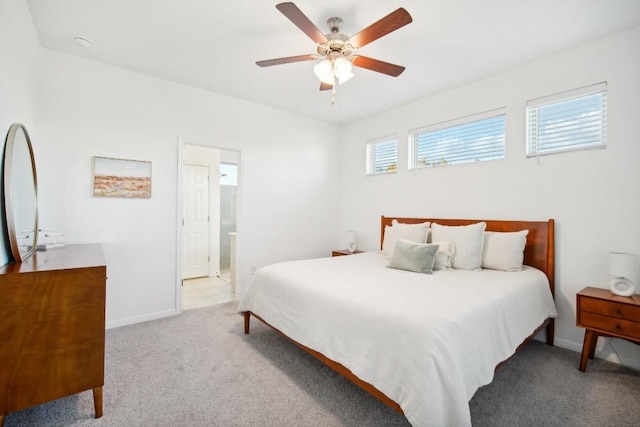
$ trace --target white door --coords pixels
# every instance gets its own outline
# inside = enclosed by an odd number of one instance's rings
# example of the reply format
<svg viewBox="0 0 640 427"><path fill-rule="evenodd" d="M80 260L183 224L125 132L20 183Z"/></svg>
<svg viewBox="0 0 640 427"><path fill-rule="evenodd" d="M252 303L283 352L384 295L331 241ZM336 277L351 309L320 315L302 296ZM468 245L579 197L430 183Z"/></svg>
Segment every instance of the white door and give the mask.
<svg viewBox="0 0 640 427"><path fill-rule="evenodd" d="M208 166L184 165L183 190L184 199L183 206L183 279L209 276L209 170Z"/></svg>

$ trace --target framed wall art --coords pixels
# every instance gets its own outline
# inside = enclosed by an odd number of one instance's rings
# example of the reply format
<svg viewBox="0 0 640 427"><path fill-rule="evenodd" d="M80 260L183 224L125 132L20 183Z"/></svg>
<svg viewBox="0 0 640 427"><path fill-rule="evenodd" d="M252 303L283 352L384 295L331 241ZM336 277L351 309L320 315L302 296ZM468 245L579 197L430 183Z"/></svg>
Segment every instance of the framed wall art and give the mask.
<svg viewBox="0 0 640 427"><path fill-rule="evenodd" d="M151 198L151 162L147 161L129 160L94 156L94 196L99 197L134 198Z"/></svg>

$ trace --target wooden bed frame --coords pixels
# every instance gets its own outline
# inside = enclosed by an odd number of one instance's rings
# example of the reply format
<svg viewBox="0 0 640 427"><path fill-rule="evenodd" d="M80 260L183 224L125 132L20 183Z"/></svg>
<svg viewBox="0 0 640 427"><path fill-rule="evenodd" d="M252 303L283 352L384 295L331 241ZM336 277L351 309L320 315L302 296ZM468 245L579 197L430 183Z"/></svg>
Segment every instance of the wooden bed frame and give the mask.
<svg viewBox="0 0 640 427"><path fill-rule="evenodd" d="M542 221L481 220L467 219L446 219L387 217L381 216L380 248L384 239L385 227L391 225L394 219L401 223L413 224L426 222L437 223L441 225L456 226L473 224L482 221L486 223L486 231L510 232L528 229L527 241L524 252L524 264L534 267L544 272L548 277L551 293L555 298L554 287L555 262L554 243L554 220ZM330 359L318 352L295 341L254 313L248 311L243 313L244 319L244 333L248 335L250 328L250 318L253 316L281 334L287 339L346 378L396 411L403 414L402 410L398 404L372 385L360 379L343 365ZM553 345L554 339L554 318L548 318L527 338L518 346L517 351L527 344L540 332L546 328L546 344ZM497 366L501 366L506 360Z"/></svg>

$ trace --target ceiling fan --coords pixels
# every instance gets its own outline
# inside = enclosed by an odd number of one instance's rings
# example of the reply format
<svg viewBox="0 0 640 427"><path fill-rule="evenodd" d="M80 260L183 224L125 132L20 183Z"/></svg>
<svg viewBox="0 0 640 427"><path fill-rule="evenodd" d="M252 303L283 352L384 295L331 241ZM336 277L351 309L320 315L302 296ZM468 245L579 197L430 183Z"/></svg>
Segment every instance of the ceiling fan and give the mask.
<svg viewBox="0 0 640 427"><path fill-rule="evenodd" d="M330 33L324 35L303 13L294 3L290 2L276 4L276 8L317 44L317 53L266 60L255 62L258 66L265 67L283 64L321 59L314 67L314 72L320 81L320 90L332 90L335 98L335 86L343 83L353 77L352 66L363 68L395 77L399 76L404 71L405 67L360 55L354 54L357 50L370 43L412 22L412 18L404 8L399 8L386 16L367 27L352 37L348 37L339 31L343 23L342 18L334 17L327 20Z"/></svg>

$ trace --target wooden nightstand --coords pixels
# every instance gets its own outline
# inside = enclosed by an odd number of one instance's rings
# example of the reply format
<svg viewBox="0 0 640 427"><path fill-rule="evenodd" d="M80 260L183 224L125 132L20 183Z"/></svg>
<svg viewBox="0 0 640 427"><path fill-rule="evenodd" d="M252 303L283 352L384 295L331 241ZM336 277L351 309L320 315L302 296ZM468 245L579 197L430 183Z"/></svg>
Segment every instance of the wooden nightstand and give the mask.
<svg viewBox="0 0 640 427"><path fill-rule="evenodd" d="M342 249L340 250L333 250L332 253L332 257L340 256L351 255L361 253L364 251L356 250L354 253L350 252L346 249Z"/></svg>
<svg viewBox="0 0 640 427"><path fill-rule="evenodd" d="M577 326L586 328L579 370L584 372L589 358L593 358L598 336L605 336L622 338L640 344L640 294L636 294L629 297L624 297L613 294L610 290L606 289L588 287L577 293Z"/></svg>

